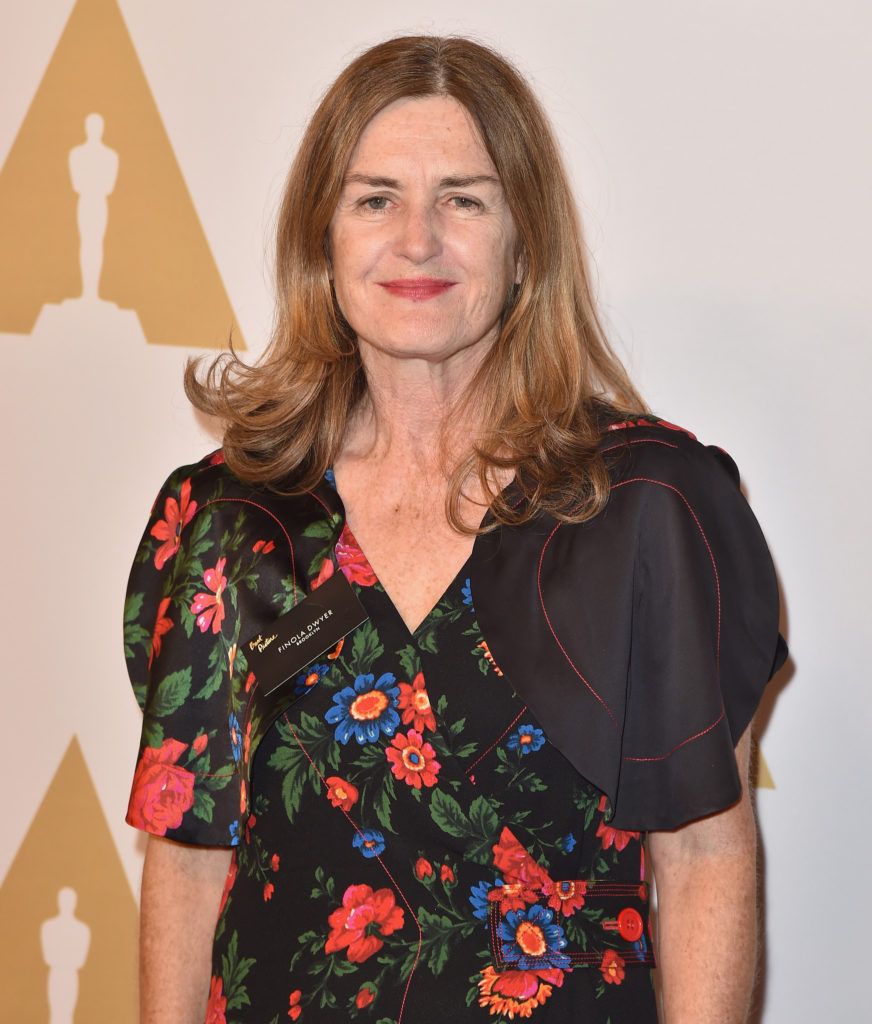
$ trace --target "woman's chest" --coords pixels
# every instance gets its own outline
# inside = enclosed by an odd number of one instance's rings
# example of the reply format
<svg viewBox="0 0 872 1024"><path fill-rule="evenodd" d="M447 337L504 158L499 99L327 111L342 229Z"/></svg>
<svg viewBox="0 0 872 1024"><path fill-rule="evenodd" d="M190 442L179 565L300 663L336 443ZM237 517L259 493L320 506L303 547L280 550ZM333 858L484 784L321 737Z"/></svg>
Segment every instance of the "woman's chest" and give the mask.
<svg viewBox="0 0 872 1024"><path fill-rule="evenodd" d="M433 504L436 508L394 511L362 502L346 506L346 531L343 539L359 549L409 632L414 633L447 590L471 556L475 537L452 530L444 520L441 499L434 495Z"/></svg>

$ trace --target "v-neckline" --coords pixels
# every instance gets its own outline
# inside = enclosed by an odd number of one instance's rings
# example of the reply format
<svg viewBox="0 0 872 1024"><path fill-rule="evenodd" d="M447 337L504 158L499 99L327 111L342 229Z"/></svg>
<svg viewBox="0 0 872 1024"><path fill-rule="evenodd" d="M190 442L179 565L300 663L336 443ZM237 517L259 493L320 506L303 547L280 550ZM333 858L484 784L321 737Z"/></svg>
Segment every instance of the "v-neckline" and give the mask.
<svg viewBox="0 0 872 1024"><path fill-rule="evenodd" d="M436 612L464 575L468 576L478 547L481 535L477 534L474 539L472 549L467 557L454 576L416 627L411 629L382 581L375 571L367 555L354 532L348 524L344 503L336 485L333 469L331 465L325 473L324 478L336 498L343 529L347 528L354 538L355 544L375 581L379 584L392 613L410 640L415 642L430 623ZM518 488L514 477L497 494L506 495ZM491 513L491 507L487 506L478 527L483 526ZM367 587L361 587L361 592L365 591Z"/></svg>

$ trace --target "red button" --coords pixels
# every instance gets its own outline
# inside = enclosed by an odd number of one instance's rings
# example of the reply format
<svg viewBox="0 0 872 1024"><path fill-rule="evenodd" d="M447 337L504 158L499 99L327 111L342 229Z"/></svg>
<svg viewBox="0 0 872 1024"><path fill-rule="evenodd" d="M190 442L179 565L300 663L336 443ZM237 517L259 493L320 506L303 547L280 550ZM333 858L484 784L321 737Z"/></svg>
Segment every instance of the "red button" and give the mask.
<svg viewBox="0 0 872 1024"><path fill-rule="evenodd" d="M622 938L630 942L635 942L639 940L643 932L643 923L641 915L633 908L623 908L617 916L617 929Z"/></svg>

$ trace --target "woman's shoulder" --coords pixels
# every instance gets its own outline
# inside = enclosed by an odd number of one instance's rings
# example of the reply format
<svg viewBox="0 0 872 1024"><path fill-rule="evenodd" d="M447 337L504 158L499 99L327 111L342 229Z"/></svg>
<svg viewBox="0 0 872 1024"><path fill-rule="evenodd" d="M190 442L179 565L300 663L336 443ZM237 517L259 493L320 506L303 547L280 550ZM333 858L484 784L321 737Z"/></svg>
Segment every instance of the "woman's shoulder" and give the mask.
<svg viewBox="0 0 872 1024"><path fill-rule="evenodd" d="M225 461L223 449L218 448L210 451L195 461L175 466L167 473L156 494L151 507L151 515L160 514L162 510L169 508L170 513L180 513L189 520L202 508L220 498L250 494L252 487L243 483L233 474Z"/></svg>
<svg viewBox="0 0 872 1024"><path fill-rule="evenodd" d="M738 488L740 480L739 470L731 455L720 445L703 442L693 430L653 414L614 421L602 433L600 449L612 471L614 482L646 479L678 488L686 487L695 490L725 483L725 477Z"/></svg>

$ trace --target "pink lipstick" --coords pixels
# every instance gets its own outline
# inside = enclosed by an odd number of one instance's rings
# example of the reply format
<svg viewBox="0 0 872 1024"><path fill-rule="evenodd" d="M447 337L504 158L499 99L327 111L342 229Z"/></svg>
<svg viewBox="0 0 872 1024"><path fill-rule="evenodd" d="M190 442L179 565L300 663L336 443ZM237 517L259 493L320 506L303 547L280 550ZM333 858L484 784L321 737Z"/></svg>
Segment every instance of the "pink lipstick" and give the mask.
<svg viewBox="0 0 872 1024"><path fill-rule="evenodd" d="M379 282L380 286L384 288L391 294L401 298L405 298L415 301L421 301L435 297L444 293L457 282L442 279L423 277L425 278L408 278Z"/></svg>

